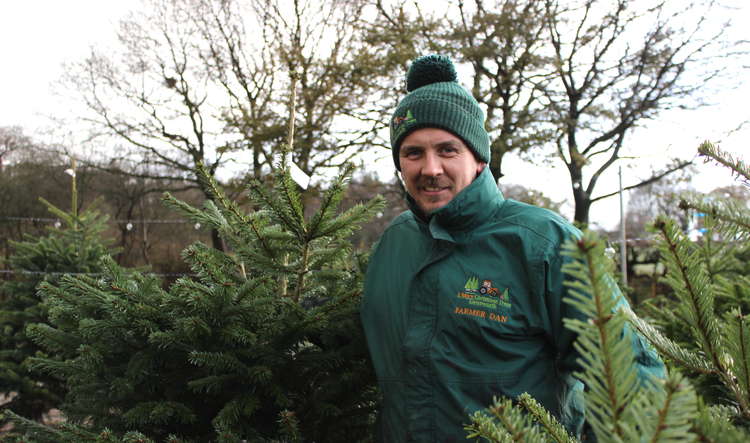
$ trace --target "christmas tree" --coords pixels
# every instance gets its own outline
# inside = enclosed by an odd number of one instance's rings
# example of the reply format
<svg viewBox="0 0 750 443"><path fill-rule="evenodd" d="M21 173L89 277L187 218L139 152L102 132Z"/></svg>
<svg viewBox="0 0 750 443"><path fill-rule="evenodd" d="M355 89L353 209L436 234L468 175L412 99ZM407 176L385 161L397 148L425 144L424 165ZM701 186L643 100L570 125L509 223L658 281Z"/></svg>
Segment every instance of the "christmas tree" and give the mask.
<svg viewBox="0 0 750 443"><path fill-rule="evenodd" d="M306 217L300 190L282 163L272 188L256 180L247 187L255 209L247 212L226 197L220 188L203 173L203 179L215 198L199 210L168 195L165 202L204 226L217 229L228 246L226 253L196 242L182 253L192 272L164 290L158 278L122 268L111 260L104 260L105 272L100 276L75 275L42 284L40 289L50 321L28 327L28 334L52 356L30 359L33 369L61 378L68 390L61 407L69 423L61 428L44 427L19 419L15 422L37 441L98 441L106 428L107 438L128 439L123 435L137 431L156 441L177 441L175 435L188 441L230 441L241 438L250 441L355 441L368 439L376 400L375 381L356 314L361 291L362 259L352 253L349 238L358 225L383 205L376 198L342 212L337 210L352 168L345 170L320 198L320 208Z"/></svg>
<svg viewBox="0 0 750 443"><path fill-rule="evenodd" d="M609 289L609 260L604 252L605 242L590 233L565 245L565 254L573 259L564 269L570 278L570 295L567 301L585 313L590 321L568 320L565 325L579 334L576 345L581 355L578 377L585 385L586 418L597 442L661 441L697 441L734 442L750 440L747 430L750 416L750 326L740 306L747 306L748 276L739 274L738 258L747 253L747 239L750 234L750 213L746 207L730 202L708 201L694 196L685 200L682 206L708 214L706 241L694 243L669 220L658 218L654 225L667 271L666 280L675 293L658 302L660 318L656 324L678 326L684 332L680 340L670 339L657 327L617 304ZM487 410L475 413L466 429L470 436L492 441L561 442L575 441L552 416L526 394L516 399L498 399ZM635 375L636 365L624 330L635 327L659 350L671 369L665 381L654 380L654 386L638 386ZM744 163L706 143L699 148L701 154L726 165L739 177L750 181L750 171ZM697 393L694 385L702 386L709 379L717 393L705 398Z"/></svg>
<svg viewBox="0 0 750 443"><path fill-rule="evenodd" d="M106 217L101 215L91 206L83 211L78 211L75 168L68 170L72 174L71 209L68 213L42 199L58 222L48 229L48 235L40 238L27 237L24 241L11 243L15 253L7 260L13 278L0 285L0 391L11 399L3 407L35 420L41 419L44 413L59 405L65 390L60 381L53 377L30 373L24 362L30 357L44 355L42 349L29 338L25 330L27 324L45 322L47 309L41 302L36 289L41 282L56 283L65 273L98 275L102 270L100 258L110 253L110 242L102 238L102 232L106 227Z"/></svg>
<svg viewBox="0 0 750 443"><path fill-rule="evenodd" d="M745 428L750 427L750 336L747 313L750 308L750 274L747 269L747 258L750 251L750 211L744 203L729 199L692 194L685 195L680 204L682 208L702 215L704 233L698 241L692 241L670 220L659 218L652 229L659 237L659 248L667 269L666 280L675 293L650 301L646 309L660 330L642 322L636 323L667 359L690 375L700 393L713 410L720 411ZM699 153L710 161L715 161L729 168L732 174L747 184L750 180L750 169L744 162L722 151L707 141L699 147Z"/></svg>

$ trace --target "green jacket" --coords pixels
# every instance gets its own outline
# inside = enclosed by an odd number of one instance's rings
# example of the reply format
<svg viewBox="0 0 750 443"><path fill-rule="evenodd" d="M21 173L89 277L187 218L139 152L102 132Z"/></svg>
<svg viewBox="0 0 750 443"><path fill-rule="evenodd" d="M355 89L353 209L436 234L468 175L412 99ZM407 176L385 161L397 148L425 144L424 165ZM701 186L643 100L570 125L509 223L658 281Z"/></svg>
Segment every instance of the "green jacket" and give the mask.
<svg viewBox="0 0 750 443"><path fill-rule="evenodd" d="M527 391L564 423L571 432L579 435L583 422L582 384L572 377L578 355L572 346L576 335L563 327L562 318L581 318L581 314L565 303L560 245L568 238L581 233L554 212L503 198L487 168L446 206L435 211L427 223L410 210L397 217L385 231L371 257L367 273L361 316L383 398L377 429L378 440L391 443L411 441L438 442L465 441L463 426L472 412L490 406L494 395L515 397ZM663 376L663 365L654 352L647 348L639 336L632 340L642 371Z"/></svg>

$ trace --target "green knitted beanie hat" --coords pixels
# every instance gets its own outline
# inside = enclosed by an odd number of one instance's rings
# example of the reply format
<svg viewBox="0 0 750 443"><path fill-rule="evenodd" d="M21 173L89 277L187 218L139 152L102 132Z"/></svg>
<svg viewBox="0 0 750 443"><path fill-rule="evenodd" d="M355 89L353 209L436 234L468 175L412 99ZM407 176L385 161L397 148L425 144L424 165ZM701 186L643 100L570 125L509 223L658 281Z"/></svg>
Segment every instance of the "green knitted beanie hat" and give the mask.
<svg viewBox="0 0 750 443"><path fill-rule="evenodd" d="M444 129L460 137L482 162L490 163L489 137L484 127L484 115L476 100L458 82L455 67L449 58L441 55L426 55L414 60L407 74L407 94L396 108L390 123L390 138L395 167L400 171L399 156L400 144L409 133L417 129L427 127Z"/></svg>

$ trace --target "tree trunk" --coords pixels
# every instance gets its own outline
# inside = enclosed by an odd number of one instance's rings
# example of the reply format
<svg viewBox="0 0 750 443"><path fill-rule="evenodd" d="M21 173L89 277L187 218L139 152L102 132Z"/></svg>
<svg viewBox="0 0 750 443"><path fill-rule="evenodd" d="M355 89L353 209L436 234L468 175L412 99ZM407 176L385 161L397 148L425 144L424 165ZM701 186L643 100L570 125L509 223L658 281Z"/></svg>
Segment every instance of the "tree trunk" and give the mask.
<svg viewBox="0 0 750 443"><path fill-rule="evenodd" d="M226 247L223 240L219 235L218 230L214 228L212 228L210 233L212 242L212 247L217 250L222 252L226 251ZM203 183L203 181L199 181L200 188L203 193L206 200L213 200L209 191ZM209 174L213 175L213 172L209 172Z"/></svg>
<svg viewBox="0 0 750 443"><path fill-rule="evenodd" d="M502 153L496 151L492 153L489 165L491 173L496 180L502 177L504 175L501 173L502 157L503 157Z"/></svg>
<svg viewBox="0 0 750 443"><path fill-rule="evenodd" d="M219 235L218 230L214 228L211 229L211 234L212 244L213 248L218 250L221 251L225 251L225 245L223 240Z"/></svg>
<svg viewBox="0 0 750 443"><path fill-rule="evenodd" d="M583 189L574 187L573 192L575 205L574 216L574 222L580 227L584 227L588 226L590 208L592 203L589 195Z"/></svg>

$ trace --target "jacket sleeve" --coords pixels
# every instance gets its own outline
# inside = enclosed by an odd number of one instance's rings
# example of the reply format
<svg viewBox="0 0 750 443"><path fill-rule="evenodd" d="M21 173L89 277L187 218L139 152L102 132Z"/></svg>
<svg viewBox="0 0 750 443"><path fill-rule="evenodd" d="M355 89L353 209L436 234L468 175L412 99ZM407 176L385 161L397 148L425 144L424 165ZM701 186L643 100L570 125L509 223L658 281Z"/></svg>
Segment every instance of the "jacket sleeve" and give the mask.
<svg viewBox="0 0 750 443"><path fill-rule="evenodd" d="M545 263L548 311L550 315L550 326L557 353L557 365L559 370L567 372L577 371L582 369L578 360L582 357L575 348L573 344L577 336L574 332L566 328L563 323L563 318L574 318L586 321L586 316L579 310L573 306L563 301L567 296L567 291L564 282L567 277L562 271L562 265L571 258L561 256L558 251ZM626 324L623 333L630 341L633 351L636 368L641 384L645 384L654 377L662 379L666 377L665 366L655 350L630 324ZM616 309L629 306L628 302L610 274L608 279L612 297L617 299Z"/></svg>
<svg viewBox="0 0 750 443"><path fill-rule="evenodd" d="M664 364L657 352L645 338L628 322L625 325L623 332L624 336L629 337L633 351L638 377L642 385L646 384L653 378L662 379L666 379L666 369ZM613 289L613 296L618 297L618 302L617 309L625 308L630 309L629 303L620 291L617 285L610 276L610 284Z"/></svg>

